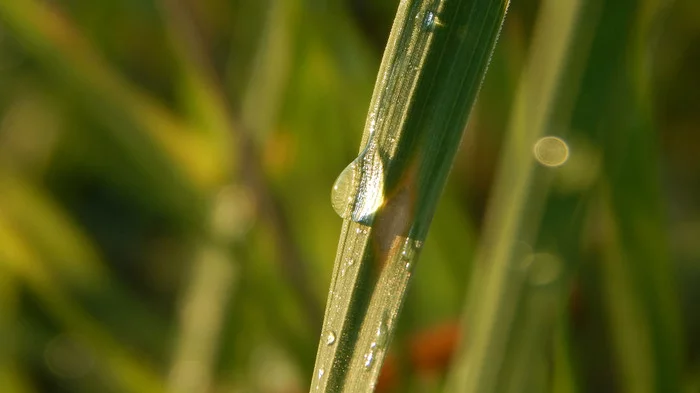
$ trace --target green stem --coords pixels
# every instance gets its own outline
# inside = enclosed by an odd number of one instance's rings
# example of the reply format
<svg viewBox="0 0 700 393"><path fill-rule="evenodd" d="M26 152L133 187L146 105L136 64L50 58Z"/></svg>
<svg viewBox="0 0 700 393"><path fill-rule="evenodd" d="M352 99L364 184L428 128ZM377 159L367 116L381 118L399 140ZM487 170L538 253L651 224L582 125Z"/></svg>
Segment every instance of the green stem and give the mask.
<svg viewBox="0 0 700 393"><path fill-rule="evenodd" d="M380 69L365 129L360 156L341 175L334 188L333 205L345 219L340 239L312 383L311 391L338 392L363 392L373 390L404 300L412 272L462 136L467 119L484 75L508 5L506 0L415 0L401 2Z"/></svg>
<svg viewBox="0 0 700 393"><path fill-rule="evenodd" d="M536 174L536 161L532 154L533 145L549 128L552 107L558 92L558 87L574 33L580 6L580 1L551 0L543 2L531 48L533 48L516 95L493 198L487 215L486 224L469 291L464 319L469 322L463 324L463 346L454 360L453 368L448 378L447 392L486 393L496 391L508 344L514 332L512 328L515 316L523 305L519 300L523 293L526 272L522 263L531 256L531 245L535 242L539 224L539 218L547 193L547 189L533 189L533 185L540 174Z"/></svg>

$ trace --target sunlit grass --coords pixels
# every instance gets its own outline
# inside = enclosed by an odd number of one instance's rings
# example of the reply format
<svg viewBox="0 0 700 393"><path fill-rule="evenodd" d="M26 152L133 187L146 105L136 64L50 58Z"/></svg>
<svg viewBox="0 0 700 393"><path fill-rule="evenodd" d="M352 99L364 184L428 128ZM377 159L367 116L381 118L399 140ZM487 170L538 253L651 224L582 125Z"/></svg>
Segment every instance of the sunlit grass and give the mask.
<svg viewBox="0 0 700 393"><path fill-rule="evenodd" d="M16 393L53 391L170 393L346 391L411 392L696 392L698 385L698 241L698 112L695 95L700 8L695 2L645 0L512 2L497 48L491 52L507 2L498 0L320 1L315 0L99 2L0 0L0 392ZM322 302L327 298L326 320L321 323ZM491 67L475 101L488 62Z"/></svg>

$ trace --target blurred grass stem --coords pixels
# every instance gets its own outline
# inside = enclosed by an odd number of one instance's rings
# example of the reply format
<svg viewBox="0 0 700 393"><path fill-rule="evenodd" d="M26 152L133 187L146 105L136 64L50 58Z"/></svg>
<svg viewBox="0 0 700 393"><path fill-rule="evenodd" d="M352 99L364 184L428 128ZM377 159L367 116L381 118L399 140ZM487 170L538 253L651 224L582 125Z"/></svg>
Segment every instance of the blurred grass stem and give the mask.
<svg viewBox="0 0 700 393"><path fill-rule="evenodd" d="M539 217L546 195L546 190L531 190L537 163L533 157L532 148L537 139L549 131L551 110L558 93L557 89L575 30L580 1L547 0L542 3L531 47L530 56L516 94L496 183L486 216L484 233L476 259L463 322L463 342L461 350L456 354L447 385L446 392L487 393L497 391L499 374L504 363L507 344L514 333L513 324L522 292L526 271L522 265L536 239Z"/></svg>
<svg viewBox="0 0 700 393"><path fill-rule="evenodd" d="M315 329L320 323L320 307L316 298L311 291L306 267L298 247L292 238L290 228L281 205L267 183L255 142L250 129L233 111L224 91L220 88L223 84L216 75L204 48L206 47L188 14L187 6L180 0L160 0L168 32L176 54L183 68L185 77L190 79L190 85L195 97L203 99L203 103L195 103L200 113L198 117L204 119L217 119L208 126L227 131L228 135L227 147L236 157L231 175L238 179L251 190L255 198L258 214L268 220L278 251L278 260L284 276L298 296L310 328ZM278 93L267 97L258 97L259 100L266 100L266 104L274 107L280 104L272 102L282 98ZM276 9L287 2L282 0L272 7ZM270 12L269 18L279 18L279 13ZM258 86L252 85L247 88L254 91L258 90ZM268 23L266 29L276 28L276 25ZM281 7L283 11L290 12L290 7ZM266 113L268 117L275 118L275 113ZM243 112L242 119L249 117ZM261 51L268 50L264 46Z"/></svg>

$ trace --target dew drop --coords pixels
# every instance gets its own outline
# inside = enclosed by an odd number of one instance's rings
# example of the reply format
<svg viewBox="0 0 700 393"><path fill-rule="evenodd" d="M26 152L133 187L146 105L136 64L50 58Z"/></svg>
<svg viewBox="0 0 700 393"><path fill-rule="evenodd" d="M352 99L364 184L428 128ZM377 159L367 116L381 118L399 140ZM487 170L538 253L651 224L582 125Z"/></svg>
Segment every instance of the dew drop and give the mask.
<svg viewBox="0 0 700 393"><path fill-rule="evenodd" d="M400 255L403 260L406 260L410 259L411 255L411 240L408 238L406 238L402 247Z"/></svg>
<svg viewBox="0 0 700 393"><path fill-rule="evenodd" d="M383 191L384 183L384 166L375 144L370 142L367 148L351 163L343 170L334 183L331 194L331 203L334 210L341 218L363 223L375 213L384 201Z"/></svg>
<svg viewBox="0 0 700 393"><path fill-rule="evenodd" d="M444 25L437 15L432 11L427 11L424 18L423 22L423 26L427 29L431 31L437 29L435 28L443 27Z"/></svg>
<svg viewBox="0 0 700 393"><path fill-rule="evenodd" d="M400 256L401 260L405 262L405 266L406 270L410 269L413 258L414 260L416 252L423 246L423 242L419 240L412 240L407 238L404 243L401 250Z"/></svg>
<svg viewBox="0 0 700 393"><path fill-rule="evenodd" d="M366 369L370 370L372 366L374 361L375 355L374 350L369 350L371 351L364 355L365 362L364 365Z"/></svg>
<svg viewBox="0 0 700 393"><path fill-rule="evenodd" d="M329 345L329 346L334 344L336 340L336 335L333 331L329 331L326 337L326 344Z"/></svg>
<svg viewBox="0 0 700 393"><path fill-rule="evenodd" d="M357 168L357 165L354 161L344 169L334 183L331 195L331 200L332 206L335 211L341 218L348 219L351 215L355 198L354 194L359 185L360 172Z"/></svg>
<svg viewBox="0 0 700 393"><path fill-rule="evenodd" d="M318 370L318 374L317 375L319 380L321 380L325 373L325 370L322 368Z"/></svg>
<svg viewBox="0 0 700 393"><path fill-rule="evenodd" d="M388 315L385 313L376 331L376 338L373 344L373 349L375 346L384 347L388 340Z"/></svg>
<svg viewBox="0 0 700 393"><path fill-rule="evenodd" d="M347 261L347 265L348 267L353 266L355 261L354 260L353 258L349 258Z"/></svg>

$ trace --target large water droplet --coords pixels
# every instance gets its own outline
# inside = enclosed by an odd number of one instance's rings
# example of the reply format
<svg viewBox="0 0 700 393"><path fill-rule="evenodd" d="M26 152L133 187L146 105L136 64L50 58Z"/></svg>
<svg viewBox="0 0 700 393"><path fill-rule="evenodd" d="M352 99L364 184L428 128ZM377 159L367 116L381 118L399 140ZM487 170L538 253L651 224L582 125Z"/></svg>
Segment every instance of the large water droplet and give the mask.
<svg viewBox="0 0 700 393"><path fill-rule="evenodd" d="M384 201L383 193L384 181L384 166L375 144L371 142L367 148L351 163L344 169L334 183L331 195L332 207L339 216L344 219L349 219L356 222L365 223L377 211Z"/></svg>

